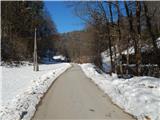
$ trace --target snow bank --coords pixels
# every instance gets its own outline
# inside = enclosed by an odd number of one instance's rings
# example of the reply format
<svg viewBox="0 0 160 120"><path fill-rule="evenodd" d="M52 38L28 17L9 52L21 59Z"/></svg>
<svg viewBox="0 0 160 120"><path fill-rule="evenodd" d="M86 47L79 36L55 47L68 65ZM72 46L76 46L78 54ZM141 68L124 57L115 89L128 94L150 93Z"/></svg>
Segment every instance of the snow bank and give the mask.
<svg viewBox="0 0 160 120"><path fill-rule="evenodd" d="M41 73L40 71L41 75L38 79L35 79L28 83L25 80L29 78L21 77L23 78L17 76L17 79L20 79L22 83L26 83L28 84L25 86L21 85L23 86L20 88L24 90L20 93L21 92L16 92L20 94L18 94L11 100L7 103L6 103L1 106L0 107L0 120L21 120L19 119L27 120L31 119L32 115L33 116L36 109L36 106L39 102L42 97L49 87L57 77L61 74L72 65L69 64L67 63L62 63L58 65L54 65L57 67L49 67L50 65L47 66L51 69L53 70L51 70L46 73L42 75L42 71ZM25 71L21 69L19 72L21 71L23 72ZM26 75L26 73L24 73L21 75ZM12 71L13 72L12 74L17 73ZM23 88L24 86L25 88L25 89ZM3 72L3 68L2 71ZM26 71L28 71L27 69ZM3 75L3 73L1 74ZM19 74L21 74L20 72ZM10 87L9 89L11 89ZM27 86L29 87L26 87ZM2 89L3 91L3 88Z"/></svg>
<svg viewBox="0 0 160 120"><path fill-rule="evenodd" d="M3 66L1 66L2 72L1 71L2 77L1 75L2 79L0 79L0 86L2 86L0 97L2 94L2 99L0 99L1 104L3 104L3 105L10 101L15 96L23 92L31 85L33 80L35 80L39 79L39 77L46 73L51 72L56 69L61 68L66 65L65 63L53 64L46 65L44 64L39 64L39 71L35 72L34 70L33 72L33 66L29 65L26 61L25 64L18 66L20 67L15 67L15 65L10 66L6 64Z"/></svg>
<svg viewBox="0 0 160 120"><path fill-rule="evenodd" d="M151 77L134 77L130 79L119 79L114 73L112 77L109 75L102 72L103 73L99 73L95 66L91 64L87 63L89 64L82 64L80 65L82 69L87 76L92 79L92 81L96 84L106 93L111 97L112 101L118 105L127 112L133 115L139 119L140 120L150 119L153 120L160 120L160 79L155 78Z"/></svg>

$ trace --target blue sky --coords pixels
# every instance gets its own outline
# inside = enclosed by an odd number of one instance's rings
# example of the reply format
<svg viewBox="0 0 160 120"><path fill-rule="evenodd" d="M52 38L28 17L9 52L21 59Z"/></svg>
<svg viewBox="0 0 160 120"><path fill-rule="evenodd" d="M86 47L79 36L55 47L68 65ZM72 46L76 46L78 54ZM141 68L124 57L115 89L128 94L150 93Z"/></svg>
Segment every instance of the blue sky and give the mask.
<svg viewBox="0 0 160 120"><path fill-rule="evenodd" d="M48 11L49 12L57 27L58 32L62 33L76 30L80 30L84 28L84 26L83 21L78 18L78 17L74 15L73 10L72 8L68 6L69 2L57 1L45 1L45 6Z"/></svg>

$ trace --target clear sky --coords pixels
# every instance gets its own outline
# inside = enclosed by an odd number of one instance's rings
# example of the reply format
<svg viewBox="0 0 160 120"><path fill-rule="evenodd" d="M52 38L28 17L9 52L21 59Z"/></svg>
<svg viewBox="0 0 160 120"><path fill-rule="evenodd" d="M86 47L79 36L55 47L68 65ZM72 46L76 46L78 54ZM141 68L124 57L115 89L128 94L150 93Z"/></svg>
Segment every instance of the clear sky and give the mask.
<svg viewBox="0 0 160 120"><path fill-rule="evenodd" d="M76 30L80 30L84 28L84 26L83 21L82 21L76 16L75 16L72 8L68 6L69 2L59 1L45 1L45 6L48 11L49 12L57 27L58 32L62 33L71 31Z"/></svg>

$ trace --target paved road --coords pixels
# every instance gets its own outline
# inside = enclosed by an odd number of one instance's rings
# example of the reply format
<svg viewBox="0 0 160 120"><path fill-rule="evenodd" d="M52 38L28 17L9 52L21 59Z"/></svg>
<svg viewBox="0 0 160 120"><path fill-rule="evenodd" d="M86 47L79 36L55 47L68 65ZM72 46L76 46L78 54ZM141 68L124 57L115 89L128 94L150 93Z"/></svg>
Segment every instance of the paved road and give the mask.
<svg viewBox="0 0 160 120"><path fill-rule="evenodd" d="M93 84L92 81L87 78L79 66L75 64L75 65L60 76L49 90L48 92L43 99L37 110L33 119L44 120L48 119L52 120L59 119L105 119L115 119L122 120L122 119L130 120L134 119L131 116L125 113L119 108L117 106L113 105L108 96L105 95L102 91L98 89L98 87Z"/></svg>

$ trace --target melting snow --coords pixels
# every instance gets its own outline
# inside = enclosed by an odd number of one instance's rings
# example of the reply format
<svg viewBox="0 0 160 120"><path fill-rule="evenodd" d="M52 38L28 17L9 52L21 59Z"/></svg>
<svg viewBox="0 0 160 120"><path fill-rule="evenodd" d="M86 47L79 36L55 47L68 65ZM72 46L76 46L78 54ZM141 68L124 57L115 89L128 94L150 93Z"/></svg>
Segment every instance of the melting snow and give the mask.
<svg viewBox="0 0 160 120"><path fill-rule="evenodd" d="M44 65L40 65L40 71L36 72L33 71L33 66L28 66L16 67L11 68L1 67L2 74L1 85L1 93L3 94L0 94L1 98L0 113L0 120L17 120L21 119L30 120L33 115L36 109L36 105L37 105L44 94L55 79L67 69L71 66L70 64L66 63L62 63L60 64Z"/></svg>
<svg viewBox="0 0 160 120"><path fill-rule="evenodd" d="M139 119L139 120L149 118L152 120L160 120L160 79L156 78L143 76L144 77L134 77L130 79L118 79L116 74L113 74L112 78L111 76L102 72L101 74L97 72L94 65L87 63L89 64L81 64L82 69L87 76L92 79L92 81L96 84L106 93L111 97L113 102L120 106L122 108L127 112L130 113Z"/></svg>

